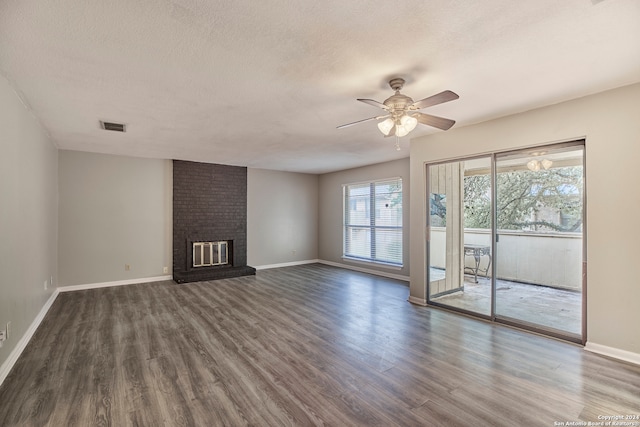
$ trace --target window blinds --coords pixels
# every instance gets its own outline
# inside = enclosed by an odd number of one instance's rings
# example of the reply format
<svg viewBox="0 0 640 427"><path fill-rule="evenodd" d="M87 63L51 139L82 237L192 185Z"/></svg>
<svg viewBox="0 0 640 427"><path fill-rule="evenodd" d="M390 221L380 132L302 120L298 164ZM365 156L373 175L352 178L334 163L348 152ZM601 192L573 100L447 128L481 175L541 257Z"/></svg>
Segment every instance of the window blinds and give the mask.
<svg viewBox="0 0 640 427"><path fill-rule="evenodd" d="M402 265L402 182L400 178L381 181L344 185L344 257L396 265Z"/></svg>

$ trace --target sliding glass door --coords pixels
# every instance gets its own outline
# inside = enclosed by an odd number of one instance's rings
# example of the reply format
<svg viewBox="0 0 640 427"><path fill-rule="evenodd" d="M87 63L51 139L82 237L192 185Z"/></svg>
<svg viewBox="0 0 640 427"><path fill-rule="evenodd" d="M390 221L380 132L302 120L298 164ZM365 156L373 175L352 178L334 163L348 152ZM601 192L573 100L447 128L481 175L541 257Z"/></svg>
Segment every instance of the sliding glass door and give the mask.
<svg viewBox="0 0 640 427"><path fill-rule="evenodd" d="M554 147L496 155L496 209L497 227L496 250L496 275L499 279L496 284L495 313L496 318L519 323L524 323L566 334L580 336L582 332L582 288L584 185L583 145Z"/></svg>
<svg viewBox="0 0 640 427"><path fill-rule="evenodd" d="M584 335L583 261L584 257L584 141L570 143L427 165L428 212L427 255L428 303L502 322L516 325L579 342Z"/></svg>
<svg viewBox="0 0 640 427"><path fill-rule="evenodd" d="M429 249L429 300L442 305L490 317L492 296L491 279L491 157L484 157L429 166L429 219L430 240Z"/></svg>

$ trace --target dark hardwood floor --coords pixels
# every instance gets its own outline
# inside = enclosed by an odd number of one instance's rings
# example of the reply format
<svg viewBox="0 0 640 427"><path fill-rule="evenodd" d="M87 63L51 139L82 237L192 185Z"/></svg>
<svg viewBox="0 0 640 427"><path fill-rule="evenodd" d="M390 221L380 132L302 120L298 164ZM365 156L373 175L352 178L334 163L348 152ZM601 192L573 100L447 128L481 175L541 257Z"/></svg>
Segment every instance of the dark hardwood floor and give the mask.
<svg viewBox="0 0 640 427"><path fill-rule="evenodd" d="M554 426L554 422L599 421L598 416L640 414L640 367L600 357L577 346L431 308L417 307L407 302L408 287L401 282L316 264L261 271L255 276L179 285L165 282L106 288L60 294L33 338L0 389L0 426L179 425L216 426L348 425L385 426Z"/></svg>

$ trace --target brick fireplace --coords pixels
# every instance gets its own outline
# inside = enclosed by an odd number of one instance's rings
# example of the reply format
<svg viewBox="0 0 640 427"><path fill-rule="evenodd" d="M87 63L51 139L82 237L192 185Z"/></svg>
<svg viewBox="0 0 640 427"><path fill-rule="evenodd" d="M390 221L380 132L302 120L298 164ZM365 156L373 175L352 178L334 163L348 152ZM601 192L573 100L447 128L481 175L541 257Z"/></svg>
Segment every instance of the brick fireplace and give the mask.
<svg viewBox="0 0 640 427"><path fill-rule="evenodd" d="M178 283L211 280L255 274L255 268L246 265L247 241L247 169L243 167L173 160L173 278Z"/></svg>

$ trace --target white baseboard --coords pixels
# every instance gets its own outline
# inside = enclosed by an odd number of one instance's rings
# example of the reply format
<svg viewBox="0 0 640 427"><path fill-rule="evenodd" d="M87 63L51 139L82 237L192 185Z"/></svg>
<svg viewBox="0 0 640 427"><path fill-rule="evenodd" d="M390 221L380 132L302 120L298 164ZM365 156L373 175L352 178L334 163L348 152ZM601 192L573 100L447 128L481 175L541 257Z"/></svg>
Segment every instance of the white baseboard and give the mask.
<svg viewBox="0 0 640 427"><path fill-rule="evenodd" d="M258 266L253 267L257 270L262 270L276 268L286 267L307 264L317 263L321 262L317 259L312 259L314 260L308 260L298 261L283 263Z"/></svg>
<svg viewBox="0 0 640 427"><path fill-rule="evenodd" d="M164 276L160 276L143 278L106 282L86 284L79 285L61 286L56 289L60 292L65 292L83 290L100 288L118 286L134 284L156 282L161 281L172 280L172 275L166 275Z"/></svg>
<svg viewBox="0 0 640 427"><path fill-rule="evenodd" d="M409 277L407 276L376 270L364 268L346 264L323 260L319 260L316 262L323 264L343 268L350 269L356 271L385 277L393 279L398 280L409 282Z"/></svg>
<svg viewBox="0 0 640 427"><path fill-rule="evenodd" d="M53 303L57 297L59 293L57 288L51 295L25 333L16 345L16 346L5 361L0 367L0 386L2 384L31 339Z"/></svg>
<svg viewBox="0 0 640 427"><path fill-rule="evenodd" d="M410 302L410 303L422 306L426 306L428 305L426 299L414 297L415 296L409 296L408 298L408 302Z"/></svg>
<svg viewBox="0 0 640 427"><path fill-rule="evenodd" d="M584 349L588 351L606 356L624 361L638 365L640 365L640 354L616 348L594 343L590 342L587 342Z"/></svg>

